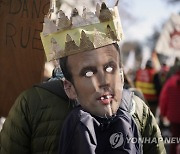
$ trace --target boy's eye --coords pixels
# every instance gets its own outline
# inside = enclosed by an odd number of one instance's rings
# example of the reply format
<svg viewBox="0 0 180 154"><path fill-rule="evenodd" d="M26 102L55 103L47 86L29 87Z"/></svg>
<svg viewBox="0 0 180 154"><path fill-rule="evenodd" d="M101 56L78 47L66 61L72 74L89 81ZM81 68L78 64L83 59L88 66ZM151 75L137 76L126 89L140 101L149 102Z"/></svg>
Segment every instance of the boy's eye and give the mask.
<svg viewBox="0 0 180 154"><path fill-rule="evenodd" d="M94 73L91 71L89 71L84 74L86 75L84 76L89 77L93 76Z"/></svg>
<svg viewBox="0 0 180 154"><path fill-rule="evenodd" d="M109 66L105 68L106 72L111 73L113 71L113 67Z"/></svg>

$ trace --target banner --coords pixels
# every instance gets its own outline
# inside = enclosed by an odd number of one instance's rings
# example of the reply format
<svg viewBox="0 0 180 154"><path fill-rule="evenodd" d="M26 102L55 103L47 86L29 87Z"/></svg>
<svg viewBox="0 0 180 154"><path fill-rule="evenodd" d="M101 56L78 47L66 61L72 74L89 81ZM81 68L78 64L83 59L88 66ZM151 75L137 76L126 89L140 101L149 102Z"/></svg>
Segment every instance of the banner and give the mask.
<svg viewBox="0 0 180 154"><path fill-rule="evenodd" d="M180 57L180 15L176 14L172 14L170 18L165 25L157 42L155 50L159 53L165 55L169 56Z"/></svg>

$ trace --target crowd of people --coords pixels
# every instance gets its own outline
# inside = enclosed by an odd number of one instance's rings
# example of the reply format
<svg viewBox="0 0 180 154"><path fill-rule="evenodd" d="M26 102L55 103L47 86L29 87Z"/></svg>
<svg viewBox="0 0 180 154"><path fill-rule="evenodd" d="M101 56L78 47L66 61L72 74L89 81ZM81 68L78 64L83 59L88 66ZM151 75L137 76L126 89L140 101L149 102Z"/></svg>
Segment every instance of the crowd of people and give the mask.
<svg viewBox="0 0 180 154"><path fill-rule="evenodd" d="M21 93L12 107L3 125L0 135L0 153L5 154L18 153L27 154L31 153L72 154L138 154L165 154L166 152L161 132L155 117L157 109L159 106L162 123L164 118L170 120L172 137L180 137L180 114L178 113L180 92L180 63L178 59L174 67L168 70L164 64L160 72L155 71L152 60L148 60L145 69L138 70L136 76L135 81L130 81L127 75L124 74L119 43L122 39L122 30L117 7L118 2L115 7L110 9L103 3L97 6L96 14L84 11L83 17L80 17L76 9L73 12L70 21L61 10L51 8L48 14L45 18L41 35L42 42L46 53L47 59L51 61L55 59L59 62L59 67L54 69L52 73L52 78L45 82L35 85L31 88ZM176 143L171 146L171 154L178 153L179 145ZM171 71L171 75L167 74Z"/></svg>
<svg viewBox="0 0 180 154"><path fill-rule="evenodd" d="M180 59L176 58L173 66L169 67L164 63L163 62L161 68L158 72L153 65L153 61L149 60L148 59L145 69L139 69L136 74L135 83L135 87L141 90L151 110L156 117L161 129L162 130L167 127L169 132L170 132L170 136L179 138L180 136L180 114L179 112L180 106L179 102L180 98L180 83L179 85L180 79ZM176 152L179 148L178 147L178 143L175 143L170 145L170 154L176 154Z"/></svg>

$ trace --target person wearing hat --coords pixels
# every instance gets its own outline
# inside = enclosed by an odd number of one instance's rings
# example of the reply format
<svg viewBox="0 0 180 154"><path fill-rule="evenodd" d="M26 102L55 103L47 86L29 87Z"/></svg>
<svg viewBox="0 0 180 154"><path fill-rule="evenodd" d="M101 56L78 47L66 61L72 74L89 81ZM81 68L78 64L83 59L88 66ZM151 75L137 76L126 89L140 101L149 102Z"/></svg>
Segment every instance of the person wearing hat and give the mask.
<svg viewBox="0 0 180 154"><path fill-rule="evenodd" d="M45 17L41 37L48 61L49 60L59 59L62 72L65 78L63 82L64 88L64 92L60 81L49 82L46 86L42 85L25 92L17 100L5 122L1 135L1 152L6 153L58 153L57 145L59 144L59 153L89 154L112 153L143 153L147 154L154 153L158 154L162 153L166 153L159 128L153 115L144 102L139 98L128 91L123 89L124 80L120 56L120 51L118 43L122 40L122 31L117 6L111 9L107 8L106 4L102 2L102 5L97 5L96 13L88 12L84 8L82 17L78 14L77 10L74 10L70 19L60 10L50 8L50 12ZM141 138L147 138L149 141L143 142ZM63 95L65 90L67 96ZM57 89L58 83L60 85Z"/></svg>

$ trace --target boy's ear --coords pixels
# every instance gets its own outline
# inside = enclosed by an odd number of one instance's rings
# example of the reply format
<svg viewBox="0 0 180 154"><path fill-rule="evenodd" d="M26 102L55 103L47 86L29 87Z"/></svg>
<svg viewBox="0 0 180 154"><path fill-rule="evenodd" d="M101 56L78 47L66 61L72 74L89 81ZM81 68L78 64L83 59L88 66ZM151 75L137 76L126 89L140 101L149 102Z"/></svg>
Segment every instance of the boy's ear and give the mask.
<svg viewBox="0 0 180 154"><path fill-rule="evenodd" d="M75 90L74 86L70 81L66 80L65 79L63 83L64 85L64 89L66 93L66 94L69 98L75 100L73 99L77 99L77 94Z"/></svg>

